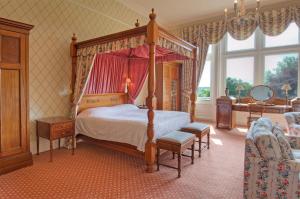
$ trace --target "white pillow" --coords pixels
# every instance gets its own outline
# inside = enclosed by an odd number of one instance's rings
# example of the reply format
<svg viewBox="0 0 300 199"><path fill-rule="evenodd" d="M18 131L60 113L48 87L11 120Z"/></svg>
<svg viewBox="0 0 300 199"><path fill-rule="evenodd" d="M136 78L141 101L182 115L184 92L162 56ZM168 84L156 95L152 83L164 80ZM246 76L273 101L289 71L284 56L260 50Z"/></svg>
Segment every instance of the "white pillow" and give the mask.
<svg viewBox="0 0 300 199"><path fill-rule="evenodd" d="M119 104L121 105L117 105L110 107L100 107L90 108L85 110L78 115L80 117L100 117L104 116L104 117L108 115L113 115L117 113L127 111L140 109L138 107L132 104Z"/></svg>

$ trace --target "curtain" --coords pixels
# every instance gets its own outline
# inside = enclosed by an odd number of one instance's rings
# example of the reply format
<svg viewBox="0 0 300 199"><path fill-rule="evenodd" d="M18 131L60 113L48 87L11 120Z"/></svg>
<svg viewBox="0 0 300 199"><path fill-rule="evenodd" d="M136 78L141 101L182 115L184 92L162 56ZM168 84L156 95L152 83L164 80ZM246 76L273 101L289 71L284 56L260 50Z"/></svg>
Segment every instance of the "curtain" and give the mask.
<svg viewBox="0 0 300 199"><path fill-rule="evenodd" d="M190 103L189 99L192 92L192 78L193 64L193 60L191 59L183 62L182 69L183 67L182 74L182 84L181 82L182 87L181 108L182 111L189 112L189 107ZM198 86L200 81L200 80L204 67L208 50L209 45L203 38L199 38L196 43L196 44L199 48L199 50L196 65L196 81L197 79L196 86L196 90Z"/></svg>
<svg viewBox="0 0 300 199"><path fill-rule="evenodd" d="M251 36L258 27L261 29L264 34L272 36L280 35L289 25L294 20L300 28L300 1L290 1L290 2L271 7L262 8L258 14L249 12L250 18L240 17L242 18L230 17L227 19L223 16L218 17L214 20L208 22L190 25L179 28L176 32L185 40L191 43L195 43L199 48L199 54L197 68L197 73L198 81L201 77L206 58L208 46L210 44L216 44L222 39L227 32L234 38L238 40L244 40ZM188 78L184 79L190 75L190 63L184 61L182 88L183 92L182 105L184 111L186 111L188 106L189 100L187 100L188 93L191 92L190 82Z"/></svg>
<svg viewBox="0 0 300 199"><path fill-rule="evenodd" d="M143 86L147 76L148 68L148 60L144 59L133 59L129 61L129 77L131 81L129 85L129 99L131 103L134 103L135 99L137 98Z"/></svg>
<svg viewBox="0 0 300 199"><path fill-rule="evenodd" d="M74 91L73 96L73 102L71 110L71 116L74 117L77 115L77 109L83 93L85 89L87 81L89 77L93 64L95 56L95 54L91 52L89 48L85 48L83 49L79 49L77 55L77 65L76 78Z"/></svg>
<svg viewBox="0 0 300 199"><path fill-rule="evenodd" d="M107 54L98 54L95 59L94 64L85 92L87 94L113 93L121 93L125 91L125 82L128 75L128 59Z"/></svg>

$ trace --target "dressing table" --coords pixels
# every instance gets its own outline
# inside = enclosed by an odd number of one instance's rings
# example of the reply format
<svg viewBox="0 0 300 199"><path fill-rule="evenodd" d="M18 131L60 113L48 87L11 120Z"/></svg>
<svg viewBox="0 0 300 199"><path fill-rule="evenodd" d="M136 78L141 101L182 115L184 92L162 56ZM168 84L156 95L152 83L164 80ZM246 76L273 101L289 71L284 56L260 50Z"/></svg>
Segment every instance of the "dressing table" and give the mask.
<svg viewBox="0 0 300 199"><path fill-rule="evenodd" d="M240 98L238 100L232 97L226 96L222 96L217 99L216 104L216 118L217 128L227 129L231 129L235 127L235 120L236 120L235 116L234 111L247 112L256 112L276 114L282 114L286 112L294 112L300 111L300 98L296 98L291 100L286 101L286 99L278 98L274 97L274 92L269 86L260 85L252 88L249 93L248 97Z"/></svg>

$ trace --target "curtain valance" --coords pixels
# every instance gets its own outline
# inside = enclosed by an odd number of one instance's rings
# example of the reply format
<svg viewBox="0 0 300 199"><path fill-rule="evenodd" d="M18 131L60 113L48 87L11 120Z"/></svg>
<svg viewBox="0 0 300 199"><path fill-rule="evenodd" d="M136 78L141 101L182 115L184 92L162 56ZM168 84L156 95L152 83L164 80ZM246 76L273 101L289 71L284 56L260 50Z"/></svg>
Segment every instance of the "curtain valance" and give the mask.
<svg viewBox="0 0 300 199"><path fill-rule="evenodd" d="M193 58L193 54L192 51L189 50L172 42L165 38L160 36L158 40L158 44L156 44L163 48L167 49L179 54L180 55L182 55L188 58Z"/></svg>
<svg viewBox="0 0 300 199"><path fill-rule="evenodd" d="M295 3L286 7L263 9L259 12L258 16L253 12L248 14L252 17L246 17L234 18L228 17L228 20L224 17L211 22L201 24L197 24L184 27L179 30L179 35L184 39L190 42L197 42L200 38L204 39L207 43L212 44L218 43L223 37L227 32L234 38L238 40L242 40L246 39L251 36L258 26L264 34L271 36L275 36L283 32L289 25L294 20L300 28L300 1L299 3Z"/></svg>

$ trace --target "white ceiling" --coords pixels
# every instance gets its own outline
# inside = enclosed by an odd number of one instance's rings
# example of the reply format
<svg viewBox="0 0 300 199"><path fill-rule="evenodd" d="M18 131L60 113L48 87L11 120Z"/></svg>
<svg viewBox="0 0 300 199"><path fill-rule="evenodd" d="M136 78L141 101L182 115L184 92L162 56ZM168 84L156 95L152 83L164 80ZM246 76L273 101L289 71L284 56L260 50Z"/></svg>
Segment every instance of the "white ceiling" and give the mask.
<svg viewBox="0 0 300 199"><path fill-rule="evenodd" d="M205 18L223 13L224 8L232 9L234 0L116 0L118 1L126 6L142 15L147 16L150 12L153 7L157 15L157 20L160 24L165 26L170 27L199 20L202 18ZM278 2L287 1L285 0L260 0L262 5ZM256 0L245 0L247 6L253 6L256 4Z"/></svg>

